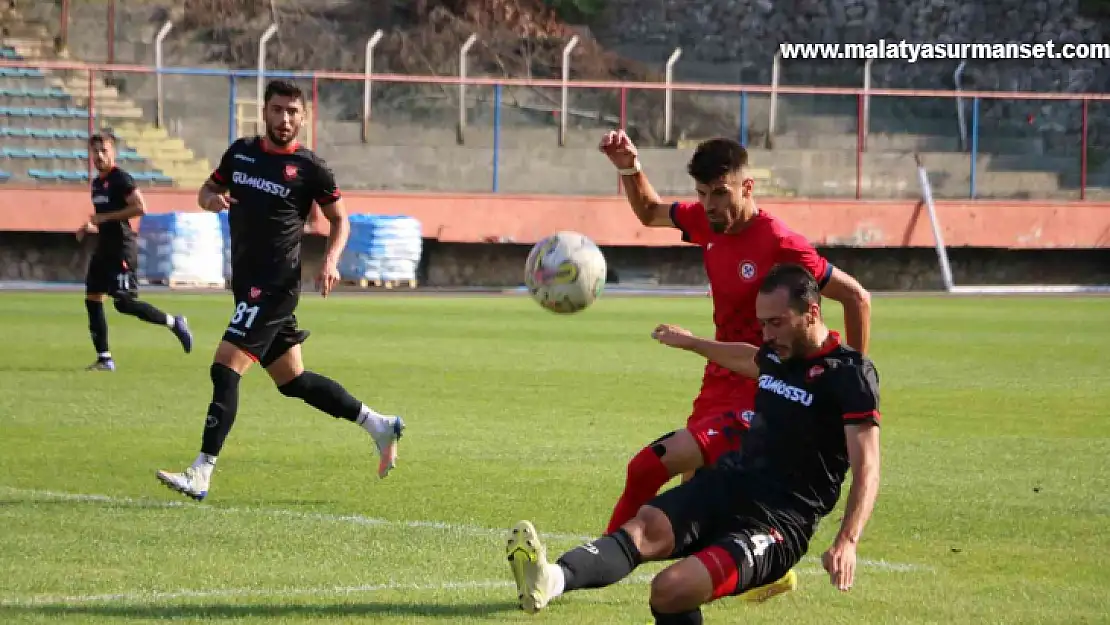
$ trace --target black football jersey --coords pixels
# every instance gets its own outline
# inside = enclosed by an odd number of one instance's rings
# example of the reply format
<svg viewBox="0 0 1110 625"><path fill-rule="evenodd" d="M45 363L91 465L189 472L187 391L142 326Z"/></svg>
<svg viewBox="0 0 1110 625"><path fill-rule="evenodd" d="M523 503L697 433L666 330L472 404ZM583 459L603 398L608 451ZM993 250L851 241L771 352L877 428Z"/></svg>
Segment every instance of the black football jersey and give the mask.
<svg viewBox="0 0 1110 625"><path fill-rule="evenodd" d="M233 282L247 281L256 286L279 286L298 288L301 276L301 244L304 227L314 202L325 207L341 198L333 174L322 159L305 147L294 144L286 151L271 151L260 136L238 139L225 152L218 167L211 175L212 182L229 189L233 202L228 211Z"/></svg>
<svg viewBox="0 0 1110 625"><path fill-rule="evenodd" d="M112 213L126 208L128 198L136 188L134 180L130 174L117 167L105 174L95 177L91 183L91 197L95 213L100 214ZM126 260L134 258L137 251L136 234L128 220L103 222L97 226L99 232L95 254L100 256Z"/></svg>
<svg viewBox="0 0 1110 625"><path fill-rule="evenodd" d="M760 373L750 430L745 437L738 463L752 479L748 482L756 498L805 525L814 524L834 508L840 496L842 484L850 465L844 428L847 424L880 423L878 373L873 363L857 351L841 344L837 333L832 331L824 349L811 357L782 360L766 345L756 355Z"/></svg>

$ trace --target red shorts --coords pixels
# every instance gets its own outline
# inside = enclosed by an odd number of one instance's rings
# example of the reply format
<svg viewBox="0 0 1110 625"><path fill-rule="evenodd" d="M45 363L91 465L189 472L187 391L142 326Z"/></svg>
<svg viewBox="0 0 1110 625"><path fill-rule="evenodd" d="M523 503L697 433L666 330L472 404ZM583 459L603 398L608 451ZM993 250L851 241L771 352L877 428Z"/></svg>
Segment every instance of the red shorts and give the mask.
<svg viewBox="0 0 1110 625"><path fill-rule="evenodd" d="M694 437L700 449L706 466L714 465L723 454L740 449L743 436L749 427L753 409L756 385L754 381L745 380L739 383L730 381L725 389L721 383L704 382L701 392L694 402L693 411L687 422L687 428Z"/></svg>

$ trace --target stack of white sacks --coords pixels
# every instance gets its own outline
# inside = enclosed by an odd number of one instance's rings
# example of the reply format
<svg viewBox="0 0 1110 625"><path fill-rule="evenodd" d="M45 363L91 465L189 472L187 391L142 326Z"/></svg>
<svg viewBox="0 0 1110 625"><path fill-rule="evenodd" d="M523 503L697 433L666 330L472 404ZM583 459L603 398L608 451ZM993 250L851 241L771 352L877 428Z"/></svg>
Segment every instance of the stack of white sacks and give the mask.
<svg viewBox="0 0 1110 625"><path fill-rule="evenodd" d="M225 245L218 215L206 212L190 212L145 215L141 220L138 234L139 278L151 281L194 283L203 284L222 284L225 279Z"/></svg>
<svg viewBox="0 0 1110 625"><path fill-rule="evenodd" d="M422 251L422 234L420 222L414 218L405 216L351 215L349 241L340 259L339 272L342 279L350 281L414 282Z"/></svg>

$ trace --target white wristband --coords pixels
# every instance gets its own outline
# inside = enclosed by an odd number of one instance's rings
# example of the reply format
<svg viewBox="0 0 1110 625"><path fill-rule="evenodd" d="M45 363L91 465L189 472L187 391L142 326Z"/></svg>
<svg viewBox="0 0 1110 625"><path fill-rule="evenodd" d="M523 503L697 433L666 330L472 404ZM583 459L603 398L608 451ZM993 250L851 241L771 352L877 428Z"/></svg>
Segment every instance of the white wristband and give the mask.
<svg viewBox="0 0 1110 625"><path fill-rule="evenodd" d="M618 169L618 173L622 176L629 176L637 174L642 171L642 167L640 162L637 157L634 161L633 167L629 168L622 169Z"/></svg>

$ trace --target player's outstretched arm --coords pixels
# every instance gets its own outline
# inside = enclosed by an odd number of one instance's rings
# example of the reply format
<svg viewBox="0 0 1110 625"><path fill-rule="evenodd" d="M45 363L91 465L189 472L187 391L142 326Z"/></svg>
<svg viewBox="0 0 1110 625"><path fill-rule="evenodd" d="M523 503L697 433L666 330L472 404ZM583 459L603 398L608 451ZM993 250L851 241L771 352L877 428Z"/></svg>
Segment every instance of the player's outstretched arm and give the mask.
<svg viewBox="0 0 1110 625"><path fill-rule="evenodd" d="M822 295L841 303L844 313L845 339L847 344L863 354L867 354L870 341L871 317L871 298L869 292L852 276L834 267L827 283L822 290Z"/></svg>
<svg viewBox="0 0 1110 625"><path fill-rule="evenodd" d="M640 222L647 227L676 227L670 216L670 205L663 202L648 180L639 161L637 148L623 130L608 132L602 139L599 145L599 150L604 153L618 170L622 178L622 185L629 203Z"/></svg>
<svg viewBox="0 0 1110 625"><path fill-rule="evenodd" d="M133 218L140 217L146 214L145 205L145 200L141 192L137 189L133 189L126 199L126 206L121 210L93 215L90 221L93 225L98 225L112 221L125 221Z"/></svg>
<svg viewBox="0 0 1110 625"><path fill-rule="evenodd" d="M751 344L723 342L697 337L683 328L668 324L661 324L652 332L652 337L666 345L696 353L717 364L749 378L759 378L759 369L756 359L759 348Z"/></svg>

